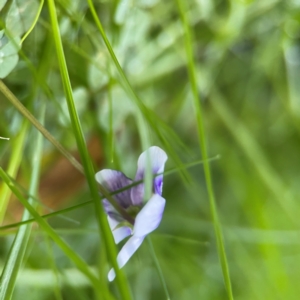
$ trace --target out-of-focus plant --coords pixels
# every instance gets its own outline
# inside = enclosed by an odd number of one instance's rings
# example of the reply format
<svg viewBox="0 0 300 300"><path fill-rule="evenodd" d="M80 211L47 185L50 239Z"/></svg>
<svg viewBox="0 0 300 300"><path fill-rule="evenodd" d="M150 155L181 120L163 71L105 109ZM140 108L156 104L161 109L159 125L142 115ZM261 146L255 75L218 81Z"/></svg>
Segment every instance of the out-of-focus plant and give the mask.
<svg viewBox="0 0 300 300"><path fill-rule="evenodd" d="M140 0L100 1L55 1L58 25L57 37L61 39L66 63L61 77L62 62L58 62L48 6L36 0L0 0L0 100L0 136L10 140L0 139L0 159L1 173L8 183L0 182L0 219L4 226L0 231L0 270L12 275L9 288L13 285L12 299L120 299L116 281L109 283L107 277L111 264L104 239L99 234L97 211L101 200L96 205L82 173L86 162L77 141L81 131L92 160L91 174L100 169L120 170L133 179L137 155L152 145L157 145L166 151L171 172L165 174L164 197L167 202L161 224L151 235L152 243L142 243L136 253L122 269L126 275L122 284L130 287L132 299L226 299L229 283L224 284L225 265L216 242L214 228L218 222L227 259L233 298L251 299L298 299L299 291L298 225L299 205L298 162L299 144L299 70L300 6L298 1L251 1L193 0L185 1L184 19L175 1ZM204 165L210 169L218 221L212 219L203 166L198 163L204 154L199 152L199 142L203 137L199 128L202 118L208 160ZM34 161L38 130L45 136L40 158L40 171L36 183L40 187L36 196L32 191L32 179L38 168ZM12 193L10 187L23 200L28 199L35 210L29 219L20 223L23 207ZM15 227L29 223L37 219L28 236L28 243L22 243ZM68 108L67 101L74 105L80 130ZM42 105L46 105L44 126L39 122ZM65 94L61 78L72 92ZM14 271L10 262L17 258L17 267ZM201 117L195 110L200 104L202 111ZM209 160L218 154L219 160ZM49 232L54 241L48 239Z"/></svg>

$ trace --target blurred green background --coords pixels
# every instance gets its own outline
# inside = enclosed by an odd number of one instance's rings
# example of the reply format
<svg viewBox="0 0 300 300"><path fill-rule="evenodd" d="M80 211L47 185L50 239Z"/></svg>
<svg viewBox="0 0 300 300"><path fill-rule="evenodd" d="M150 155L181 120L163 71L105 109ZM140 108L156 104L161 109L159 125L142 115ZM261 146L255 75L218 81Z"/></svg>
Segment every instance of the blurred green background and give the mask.
<svg viewBox="0 0 300 300"><path fill-rule="evenodd" d="M194 63L206 137L216 201L229 267L234 299L299 299L300 291L299 195L300 99L300 1L187 0L184 5L193 39ZM121 170L130 177L134 178L137 158L144 149L144 123L148 132L147 143L162 147L170 155L165 170L182 166L202 159L197 134L197 123L188 73L183 26L176 1L141 0L93 1L104 30L133 89L148 110L142 111L124 84L103 41L86 1L56 1L59 26L75 102L81 124L96 171L105 168ZM162 224L150 236L172 300L207 299L228 299L220 265L203 168L201 163L165 176L163 195L167 202ZM36 118L41 119L42 111L46 107L44 127L69 151L78 158L77 146L68 112L52 34L53 30L46 0L38 16L40 2L33 0L0 0L0 78L16 97ZM11 299L97 299L93 285L36 223L32 229ZM0 140L0 166L15 179L14 184L27 196L29 190L39 132L17 110L0 90L0 135L11 140ZM90 192L83 176L44 138L41 156L41 170L38 181L37 209L42 215L91 200ZM105 277L110 266L103 252L93 205L87 205L48 219L49 224L94 271L102 270ZM133 300L167 299L146 241L124 268ZM3 226L21 221L23 206L9 192L5 183L0 182L1 221ZM17 231L0 228L0 271L7 262L11 246ZM109 287L111 299L121 299L114 282ZM148 118L156 121L149 124Z"/></svg>

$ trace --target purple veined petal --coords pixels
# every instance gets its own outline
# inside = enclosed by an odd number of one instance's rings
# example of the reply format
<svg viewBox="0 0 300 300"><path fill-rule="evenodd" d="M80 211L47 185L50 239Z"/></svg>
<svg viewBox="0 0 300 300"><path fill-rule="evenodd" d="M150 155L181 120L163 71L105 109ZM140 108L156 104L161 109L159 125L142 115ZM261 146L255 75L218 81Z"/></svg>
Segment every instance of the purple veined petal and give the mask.
<svg viewBox="0 0 300 300"><path fill-rule="evenodd" d="M128 262L128 261L140 246L142 243L144 239L144 237L136 237L134 236L129 239L120 251L117 257L117 261L120 269L121 268ZM109 281L113 281L115 277L115 273L114 269L111 269L108 274L108 279Z"/></svg>
<svg viewBox="0 0 300 300"><path fill-rule="evenodd" d="M165 163L168 157L164 151L160 148L156 146L152 146L141 154L138 160L138 167L137 172L135 177L135 181L139 181L144 178L145 170L147 166L147 160L149 159L151 166L152 170L152 174L155 175L164 171ZM142 183L132 188L131 193L131 198L134 205L141 205L143 201L144 193L144 184ZM160 195L162 194L163 179L163 175L159 175L154 178L154 192Z"/></svg>
<svg viewBox="0 0 300 300"><path fill-rule="evenodd" d="M120 221L121 222L125 220L124 219L119 213L112 205L107 199L103 199L102 202L104 209L106 213L110 218L110 220L115 220L115 223L116 221L118 225Z"/></svg>
<svg viewBox="0 0 300 300"><path fill-rule="evenodd" d="M161 221L163 214L166 200L157 194L154 194L137 215L136 218L133 231L133 236L136 237L144 237L148 234L156 229L159 225Z"/></svg>
<svg viewBox="0 0 300 300"><path fill-rule="evenodd" d="M133 181L125 176L122 172L117 171L113 170L105 169L97 173L96 173L95 177L98 183L99 183L110 192L113 192L123 188L131 184L132 184ZM131 196L131 190L130 188L128 189L123 191L113 196L115 198L119 205L126 209L127 208L131 205L132 205Z"/></svg>

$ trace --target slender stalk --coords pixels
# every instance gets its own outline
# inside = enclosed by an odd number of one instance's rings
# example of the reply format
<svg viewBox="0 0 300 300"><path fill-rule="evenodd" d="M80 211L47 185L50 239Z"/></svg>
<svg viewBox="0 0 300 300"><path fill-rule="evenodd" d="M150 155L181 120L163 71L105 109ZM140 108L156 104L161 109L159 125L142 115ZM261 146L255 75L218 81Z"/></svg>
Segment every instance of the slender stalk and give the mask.
<svg viewBox="0 0 300 300"><path fill-rule="evenodd" d="M66 63L61 39L59 29L55 5L53 0L48 0L48 4L54 40L56 48L59 65L65 94L68 106L69 113L74 133L84 169L84 172L89 186L92 197L94 200L95 211L98 223L100 236L102 239L106 249L105 250L116 272L117 277L116 280L120 293L123 299L131 299L129 287L125 277L119 268L116 259L117 253L113 238L107 221L106 215L101 204L97 186L94 176L95 172L94 172L92 163L90 159L84 138L77 112L74 102L71 85Z"/></svg>
<svg viewBox="0 0 300 300"><path fill-rule="evenodd" d="M162 133L160 129L158 129L157 122L159 122L163 127L163 124L153 112L147 108L135 92L132 87L121 66L106 35L100 20L93 4L93 0L87 0L88 4L97 27L101 35L110 55L117 70L121 79L121 83L124 89L141 113L147 122L149 126L155 133L162 143L164 145L165 149L179 167L182 166L182 162L174 150L174 148L167 142L165 137ZM189 174L185 173L183 168L180 175L186 184L190 179Z"/></svg>
<svg viewBox="0 0 300 300"><path fill-rule="evenodd" d="M228 264L225 249L221 227L218 216L215 200L212 178L210 169L210 165L207 159L208 158L206 140L205 131L203 123L203 119L198 90L197 85L196 68L195 66L192 39L190 28L186 14L185 2L182 0L176 0L177 2L181 19L184 28L185 44L186 52L188 63L188 71L192 92L195 111L195 117L196 115L198 137L200 145L200 149L204 160L204 171L209 200L211 213L213 221L217 244L218 252L224 279L225 285L229 299L233 299L231 283Z"/></svg>
<svg viewBox="0 0 300 300"><path fill-rule="evenodd" d="M18 272L21 266L27 246L31 230L31 225L26 225L28 226L20 227L12 245L9 256L6 262L0 278L0 300L7 300L12 298L12 296ZM40 163L42 153L42 135L38 133L38 135L32 157L32 173L30 186L29 193L36 196L39 179ZM30 216L29 212L26 209L23 214L22 220L28 220ZM32 207L37 207L37 203L34 204L33 199L30 197L27 202L34 206ZM44 120L45 106L43 106L41 110L41 119ZM27 125L29 123L25 120ZM25 126L26 128L29 126Z"/></svg>
<svg viewBox="0 0 300 300"><path fill-rule="evenodd" d="M40 226L54 241L63 251L75 264L81 272L85 274L96 287L99 282L97 278L90 270L84 261L60 238L46 221L40 216L29 202L23 196L10 179L7 173L0 167L0 176L8 186L22 204L29 212L33 216L35 220Z"/></svg>
<svg viewBox="0 0 300 300"><path fill-rule="evenodd" d="M61 288L60 290L59 276L59 272L56 265L52 247L52 245L51 241L47 235L43 237L47 248L48 256L48 260L51 268L53 272L53 274L55 278L55 283L53 287L54 295L55 293L56 300L63 300L62 293Z"/></svg>
<svg viewBox="0 0 300 300"><path fill-rule="evenodd" d="M39 18L44 2L44 0L41 0L38 10L38 11L32 24L27 32L26 32L21 41L21 45L24 41L32 31L34 28Z"/></svg>
<svg viewBox="0 0 300 300"><path fill-rule="evenodd" d="M112 164L114 161L114 151L115 153L114 146L114 132L113 113L113 107L112 88L112 78L110 74L110 76L108 86L108 91L109 109L109 144L110 160Z"/></svg>
<svg viewBox="0 0 300 300"><path fill-rule="evenodd" d="M33 126L34 126L43 134L46 139L50 142L65 156L76 169L82 173L83 169L79 162L53 137L40 123L26 108L15 96L8 88L3 82L4 81L0 80L0 91L14 106L23 116L31 122Z"/></svg>
<svg viewBox="0 0 300 300"><path fill-rule="evenodd" d="M169 300L171 299L169 294L165 279L164 280L164 276L160 266L160 264L157 258L150 236L149 236L146 238L149 246L149 249L153 258L155 264L160 280L163 287L164 292L167 300Z"/></svg>
<svg viewBox="0 0 300 300"><path fill-rule="evenodd" d="M11 156L8 166L7 172L10 176L14 178L16 175L20 165L22 157L21 153L22 153L24 147L25 139L27 133L28 127L28 123L25 119L22 123L20 132L19 133L13 141L12 145L12 149ZM7 207L11 192L7 185L3 184L0 187L0 224L2 223ZM1 80L0 83L1 85Z"/></svg>

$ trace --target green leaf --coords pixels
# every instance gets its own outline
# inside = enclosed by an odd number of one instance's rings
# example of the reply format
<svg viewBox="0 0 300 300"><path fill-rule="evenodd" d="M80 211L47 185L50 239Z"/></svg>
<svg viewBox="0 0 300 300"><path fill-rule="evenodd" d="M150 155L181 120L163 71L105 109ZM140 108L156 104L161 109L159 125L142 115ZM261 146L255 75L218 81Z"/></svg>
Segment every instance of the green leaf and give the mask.
<svg viewBox="0 0 300 300"><path fill-rule="evenodd" d="M0 0L0 12L5 5L7 1L8 0Z"/></svg>
<svg viewBox="0 0 300 300"><path fill-rule="evenodd" d="M0 31L0 78L2 79L6 77L15 67L18 62L18 52L21 47L21 42L20 37L25 33L26 33L23 39L30 33L34 26L36 22L42 7L42 1L40 6L36 0L23 1L25 0L16 0L11 3L5 19L5 23L6 33L4 30ZM0 11L6 2L5 0L0 0Z"/></svg>
<svg viewBox="0 0 300 300"><path fill-rule="evenodd" d="M30 28L39 8L39 3L35 0L16 0L12 2L12 3L7 14L5 22L6 23L6 27L13 36L20 36L26 32Z"/></svg>
<svg viewBox="0 0 300 300"><path fill-rule="evenodd" d="M0 79L4 78L13 70L16 65L18 61L18 52L20 48L19 46L20 44L20 40L17 36L14 40L9 39L5 34L3 29L0 32Z"/></svg>

